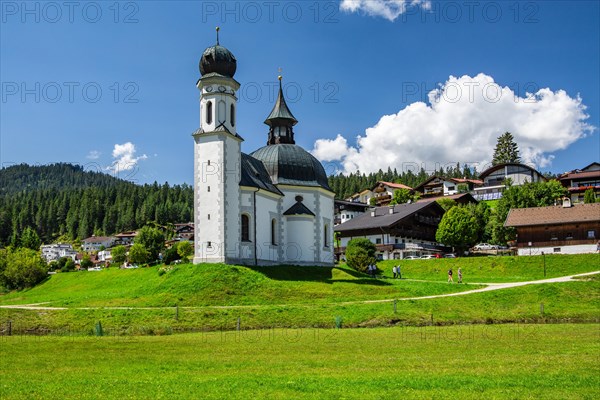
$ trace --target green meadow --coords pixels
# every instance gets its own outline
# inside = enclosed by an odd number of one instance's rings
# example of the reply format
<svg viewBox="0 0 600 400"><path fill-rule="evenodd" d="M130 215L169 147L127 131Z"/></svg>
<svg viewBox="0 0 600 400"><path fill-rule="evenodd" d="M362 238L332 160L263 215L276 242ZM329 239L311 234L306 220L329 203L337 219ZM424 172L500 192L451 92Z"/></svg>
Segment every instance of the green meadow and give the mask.
<svg viewBox="0 0 600 400"><path fill-rule="evenodd" d="M12 332L37 334L66 332L92 336L96 322L100 321L107 332L122 335L158 335L182 332L242 329L309 327L330 328L340 324L347 328L407 325L411 326L554 321L598 322L600 315L600 280L594 276L561 283L531 285L450 297L423 299L418 297L463 292L483 287L475 284L447 284L446 269L460 264L467 282L503 282L543 279L539 264L541 257L476 257L471 258L401 261L404 279L391 279L391 269L395 262L380 262L383 277L376 279L358 273L344 266L332 268L274 267L256 268L220 265L181 265L161 276L155 267L132 270L110 269L98 272L63 273L54 275L37 287L0 296L0 305L35 304L50 309L18 309L0 308L0 333L5 332L10 320ZM547 277L560 276L598 270L597 254L576 256L546 256Z"/></svg>
<svg viewBox="0 0 600 400"><path fill-rule="evenodd" d="M563 324L531 325L512 324L508 325L473 325L442 327L402 327L363 329L274 329L255 331L194 333L168 336L114 337L24 336L0 337L0 398L5 399L96 399L100 398L157 399L201 398L206 399L396 399L400 398L415 399L594 399L600 397L600 326L596 324Z"/></svg>

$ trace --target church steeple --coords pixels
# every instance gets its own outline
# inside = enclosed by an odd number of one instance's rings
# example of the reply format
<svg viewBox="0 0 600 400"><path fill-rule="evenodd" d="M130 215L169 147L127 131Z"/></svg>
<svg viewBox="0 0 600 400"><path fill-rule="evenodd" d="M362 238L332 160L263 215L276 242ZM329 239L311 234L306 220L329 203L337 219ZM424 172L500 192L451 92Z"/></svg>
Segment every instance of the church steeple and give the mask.
<svg viewBox="0 0 600 400"><path fill-rule="evenodd" d="M298 122L289 109L285 100L282 89L282 77L279 75L279 91L277 99L271 112L264 122L266 124L270 127L267 145L282 144L295 144L294 137L293 126Z"/></svg>

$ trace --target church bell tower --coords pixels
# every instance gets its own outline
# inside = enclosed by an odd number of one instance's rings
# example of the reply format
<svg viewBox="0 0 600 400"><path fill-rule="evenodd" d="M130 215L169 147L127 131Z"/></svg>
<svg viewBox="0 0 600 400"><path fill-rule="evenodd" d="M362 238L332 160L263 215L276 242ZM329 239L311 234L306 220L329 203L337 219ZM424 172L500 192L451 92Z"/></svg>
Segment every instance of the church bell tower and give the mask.
<svg viewBox="0 0 600 400"><path fill-rule="evenodd" d="M197 83L197 87L200 91L200 128L193 133L194 143L194 202L195 246L194 263L208 262L217 263L235 262L239 257L240 227L239 211L240 207L240 188L241 138L237 133L236 122L237 100L236 93L241 85L233 78L237 67L236 58L229 50L219 45L219 28L217 28L217 39L215 45L207 48L203 53L199 65L201 76Z"/></svg>

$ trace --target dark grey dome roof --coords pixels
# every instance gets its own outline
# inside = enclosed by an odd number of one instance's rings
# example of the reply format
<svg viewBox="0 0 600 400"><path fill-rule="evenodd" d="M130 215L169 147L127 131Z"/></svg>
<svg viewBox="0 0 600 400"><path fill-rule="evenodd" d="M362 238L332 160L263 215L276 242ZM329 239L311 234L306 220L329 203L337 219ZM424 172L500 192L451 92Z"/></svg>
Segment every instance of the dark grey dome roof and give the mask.
<svg viewBox="0 0 600 400"><path fill-rule="evenodd" d="M201 76L210 73L217 73L224 76L232 78L236 72L237 64L236 58L234 56L228 49L217 44L217 45L207 48L203 53L199 65Z"/></svg>
<svg viewBox="0 0 600 400"><path fill-rule="evenodd" d="M331 191L325 171L321 163L313 156L301 147L294 144L276 144L263 147L250 154L252 157L262 161L274 184L285 184L303 186L321 187Z"/></svg>

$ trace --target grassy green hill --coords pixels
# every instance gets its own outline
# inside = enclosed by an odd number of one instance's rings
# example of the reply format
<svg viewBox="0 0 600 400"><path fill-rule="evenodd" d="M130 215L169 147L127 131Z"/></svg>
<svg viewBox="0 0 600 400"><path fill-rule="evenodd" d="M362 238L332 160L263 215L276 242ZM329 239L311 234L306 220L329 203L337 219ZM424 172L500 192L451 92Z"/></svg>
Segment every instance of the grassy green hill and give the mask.
<svg viewBox="0 0 600 400"><path fill-rule="evenodd" d="M465 282L480 282L484 283L528 281L544 279L544 259L546 266L546 278L550 278L600 270L600 254L586 254L572 255L550 254L545 256L497 256L467 257L451 259L413 260L391 260L378 263L378 267L383 270L385 276L391 277L393 265L401 265L403 277L431 281L444 280L449 268L453 269L456 278L456 272L459 266L462 270Z"/></svg>
<svg viewBox="0 0 600 400"><path fill-rule="evenodd" d="M414 260L402 262L404 276L410 279L394 280L386 277L376 280L342 266L338 268L274 267L249 267L218 265L181 265L161 276L155 268L57 274L33 289L0 296L0 305L45 303L40 306L61 307L66 309L14 309L0 308L0 334L11 320L14 332L61 332L92 333L95 322L102 321L107 331L117 334L162 334L176 331L234 329L240 317L242 329L273 327L332 327L340 317L345 327L368 327L404 324L410 325L557 321L598 321L600 317L600 280L597 276L569 282L533 285L451 297L411 300L402 299L477 289L478 285L446 284L446 270L448 266L462 265L467 281L505 282L543 278L543 270L540 266L541 257L483 257L457 260ZM576 256L546 256L547 277L567 275L597 270L598 254ZM393 262L382 262L383 275L389 274ZM395 312L392 299L398 299Z"/></svg>
<svg viewBox="0 0 600 400"><path fill-rule="evenodd" d="M46 303L50 306L67 307L103 307L114 306L137 307L200 306L307 304L414 297L463 291L480 287L475 285L449 285L445 282L410 282L388 279L373 279L348 268L294 267L247 267L216 264L199 265L179 265L160 277L156 268L145 268L134 270L111 269L95 272L61 273L51 276L48 280L32 289L0 296L0 304L17 304Z"/></svg>

